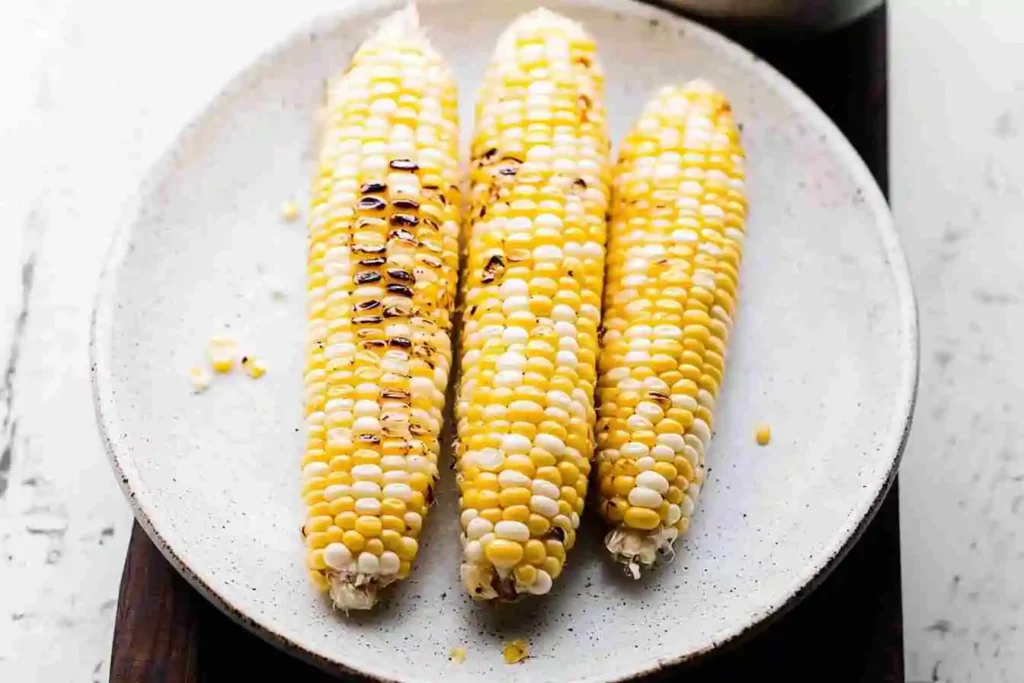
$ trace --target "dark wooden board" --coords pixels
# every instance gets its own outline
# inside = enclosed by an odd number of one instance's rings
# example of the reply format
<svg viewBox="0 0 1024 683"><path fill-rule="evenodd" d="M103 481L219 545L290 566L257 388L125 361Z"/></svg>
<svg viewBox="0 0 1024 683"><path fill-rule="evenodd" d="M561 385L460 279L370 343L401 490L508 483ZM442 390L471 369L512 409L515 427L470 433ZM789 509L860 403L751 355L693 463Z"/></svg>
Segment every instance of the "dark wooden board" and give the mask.
<svg viewBox="0 0 1024 683"><path fill-rule="evenodd" d="M776 680L840 683L900 683L904 682L899 545L898 487L894 484L871 524L838 567L810 596L761 632L695 664L663 673L657 681L681 680L689 682ZM118 683L190 683L244 680L259 674L280 681L326 682L339 680L291 658L242 629L198 595L170 566L137 524L133 531L121 585L114 633L110 681ZM885 191L887 184L886 18L884 8L849 27L830 34L811 36L764 32L737 25L716 27L750 47L804 89L836 122L863 157Z"/></svg>

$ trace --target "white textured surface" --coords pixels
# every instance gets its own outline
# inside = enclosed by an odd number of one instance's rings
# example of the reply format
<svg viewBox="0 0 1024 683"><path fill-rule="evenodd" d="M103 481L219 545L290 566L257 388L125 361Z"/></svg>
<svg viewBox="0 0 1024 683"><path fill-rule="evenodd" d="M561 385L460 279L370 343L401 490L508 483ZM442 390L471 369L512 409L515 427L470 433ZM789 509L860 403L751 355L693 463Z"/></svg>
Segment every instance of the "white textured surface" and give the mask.
<svg viewBox="0 0 1024 683"><path fill-rule="evenodd" d="M922 378L914 427L901 472L901 523L907 680L961 683L1019 682L1024 674L1024 389L1024 357L1020 353L1024 327L1024 62L1024 6L1018 0L952 1L899 0L892 3L891 78L891 185L895 218L914 272L922 327Z"/></svg>
<svg viewBox="0 0 1024 683"><path fill-rule="evenodd" d="M88 319L101 261L122 204L146 168L184 121L251 57L308 16L279 2L256 10L229 2L136 3L114 0L15 0L0 3L0 80L4 84L0 117L0 370L0 453L12 443L9 471L0 472L0 640L0 681L105 681L115 601L132 517L111 475L95 428L88 377L87 344ZM326 10L333 2L306 2L309 13ZM22 287L22 273L28 270L28 288Z"/></svg>
<svg viewBox="0 0 1024 683"><path fill-rule="evenodd" d="M94 430L87 386L85 325L94 279L119 202L133 189L138 175L188 116L261 46L328 3L266 3L238 23L240 4L181 0L175 3L137 3L120 0L9 0L0 4L0 70L4 91L0 120L0 332L0 373L5 369L22 300L21 263L36 253L34 285L28 298L33 311L24 328L12 410L20 417L8 485L0 504L0 680L81 681L106 680L112 610L130 524L127 508L111 477ZM917 280L922 319L922 383L916 425L901 477L908 681L1016 681L1024 668L1020 576L1024 571L1021 525L1024 464L1019 453L1022 363L1012 352L1011 339L1021 337L1021 307L982 305L970 292L995 283L1002 292L1020 284L1024 179L1024 80L1021 71L1024 18L1016 0L891 0L892 185L895 214ZM27 529L51 508L68 521L64 535L32 533ZM0 374L0 425L12 415ZM60 564L47 565L51 544L63 548ZM944 444L954 434L962 452ZM994 336L979 343L979 330ZM115 531L100 545L106 527Z"/></svg>

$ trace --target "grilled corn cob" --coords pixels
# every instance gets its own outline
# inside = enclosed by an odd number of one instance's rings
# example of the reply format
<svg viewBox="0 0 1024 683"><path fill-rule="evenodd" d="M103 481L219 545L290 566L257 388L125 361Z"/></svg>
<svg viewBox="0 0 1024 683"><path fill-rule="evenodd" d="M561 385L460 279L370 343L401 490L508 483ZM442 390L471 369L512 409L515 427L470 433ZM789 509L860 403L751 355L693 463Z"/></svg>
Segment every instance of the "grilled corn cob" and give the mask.
<svg viewBox="0 0 1024 683"><path fill-rule="evenodd" d="M468 243L456 449L463 547L462 581L473 598L488 599L547 593L563 568L567 550L573 546L584 503L593 448L593 402L610 176L609 147L603 103L603 77L595 59L595 43L578 24L544 9L520 16L500 38L480 92L471 157L472 204L467 223Z"/></svg>
<svg viewBox="0 0 1024 683"><path fill-rule="evenodd" d="M720 386L733 315L746 215L744 188L745 158L727 98L706 82L694 81L682 87L666 87L652 99L623 143L614 179L598 396L597 461L600 513L612 527L604 542L611 553L636 578L662 554L671 554L673 540L687 529L704 476L705 453L711 437L715 402Z"/></svg>
<svg viewBox="0 0 1024 683"><path fill-rule="evenodd" d="M308 442L303 463L303 495L309 511L304 527L310 580L344 610L371 607L378 589L408 574L418 549L417 540L438 474L439 435L451 359L450 331L457 280L460 221L457 156L456 90L451 74L421 33L412 7L393 16L357 51L348 70L328 88L327 122L310 213L308 264L308 353L304 388Z"/></svg>

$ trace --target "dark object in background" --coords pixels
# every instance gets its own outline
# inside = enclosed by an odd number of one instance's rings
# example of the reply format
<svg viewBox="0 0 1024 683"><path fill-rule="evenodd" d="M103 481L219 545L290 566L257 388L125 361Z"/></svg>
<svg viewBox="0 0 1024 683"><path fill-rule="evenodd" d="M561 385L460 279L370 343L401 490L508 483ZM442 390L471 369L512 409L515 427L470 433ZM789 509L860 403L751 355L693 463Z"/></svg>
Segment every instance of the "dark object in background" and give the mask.
<svg viewBox="0 0 1024 683"><path fill-rule="evenodd" d="M807 31L836 29L862 17L882 4L882 0L659 0L658 4L681 13L699 16L708 21L728 21L756 26Z"/></svg>

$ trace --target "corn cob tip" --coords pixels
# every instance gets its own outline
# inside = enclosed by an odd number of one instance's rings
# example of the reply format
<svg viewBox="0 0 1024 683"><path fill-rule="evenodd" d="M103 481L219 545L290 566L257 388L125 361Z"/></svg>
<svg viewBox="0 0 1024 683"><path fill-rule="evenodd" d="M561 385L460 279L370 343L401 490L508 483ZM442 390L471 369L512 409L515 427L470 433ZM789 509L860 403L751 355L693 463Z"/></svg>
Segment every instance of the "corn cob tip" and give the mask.
<svg viewBox="0 0 1024 683"><path fill-rule="evenodd" d="M422 37L422 29L420 22L418 9L415 2L409 2L404 8L395 11L383 19L374 33L373 37L394 40L415 36Z"/></svg>
<svg viewBox="0 0 1024 683"><path fill-rule="evenodd" d="M503 582L495 572L493 567L488 565L465 562L460 566L460 576L467 592L473 599L484 600L500 599L503 595L508 600L514 599L517 595L513 587L507 581Z"/></svg>
<svg viewBox="0 0 1024 683"><path fill-rule="evenodd" d="M615 561L622 564L624 573L634 579L639 579L643 573L650 570L660 558L667 557L669 561L674 557L673 543L678 535L678 530L673 527L662 527L650 533L624 527L612 529L605 537L605 545Z"/></svg>
<svg viewBox="0 0 1024 683"><path fill-rule="evenodd" d="M504 32L504 36L510 36L525 33L541 32L547 29L552 29L556 28L574 37L581 37L586 35L585 29L581 23L564 15L544 7L539 7L522 14L515 18L508 26Z"/></svg>

